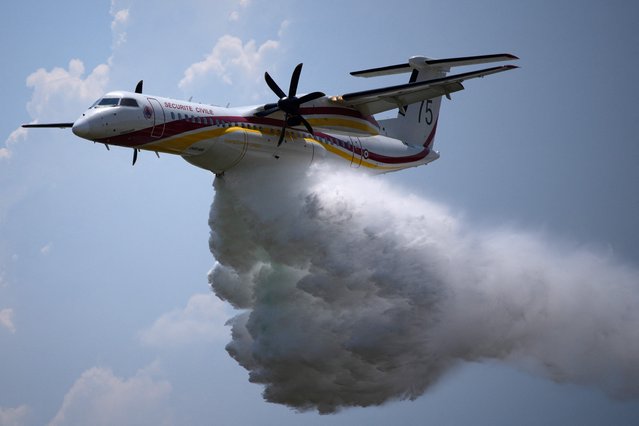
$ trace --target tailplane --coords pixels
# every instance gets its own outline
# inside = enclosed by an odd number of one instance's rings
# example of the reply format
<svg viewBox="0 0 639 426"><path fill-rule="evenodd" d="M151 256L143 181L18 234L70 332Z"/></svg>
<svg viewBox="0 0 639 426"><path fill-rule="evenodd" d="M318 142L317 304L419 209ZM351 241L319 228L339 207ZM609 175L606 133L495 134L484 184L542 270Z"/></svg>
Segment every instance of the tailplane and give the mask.
<svg viewBox="0 0 639 426"><path fill-rule="evenodd" d="M493 62L516 60L516 56L508 54L496 54L479 56L441 59L433 59L421 56L415 56L410 58L407 63L353 72L350 75L361 77L372 77L411 72L408 85L403 86L407 89L412 88L416 93L419 86L423 93L429 92L418 101L404 105L399 99L411 99L403 94L407 90L401 91L401 95L394 98L397 102L398 113L396 118L379 120L380 125L387 135L401 140L410 145L432 148L438 121L441 103L443 95L450 99L450 94L464 89L462 81L466 79L478 77L514 68L514 66L497 67L446 77L452 67L474 65Z"/></svg>

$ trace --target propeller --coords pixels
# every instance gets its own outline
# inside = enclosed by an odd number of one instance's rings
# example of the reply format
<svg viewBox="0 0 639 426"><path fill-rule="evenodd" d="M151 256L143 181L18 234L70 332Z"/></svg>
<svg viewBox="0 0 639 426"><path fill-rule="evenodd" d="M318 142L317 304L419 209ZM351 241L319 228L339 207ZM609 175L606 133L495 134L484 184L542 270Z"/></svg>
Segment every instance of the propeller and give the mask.
<svg viewBox="0 0 639 426"><path fill-rule="evenodd" d="M263 110L254 114L259 117L265 117L279 111L283 111L285 114L284 122L281 131L277 146L279 147L284 140L286 128L297 126L303 124L310 134L315 134L310 124L300 113L300 106L303 104L325 96L323 92L313 92L300 97L296 96L300 76L303 64L299 63L295 68L292 75L289 87L288 95L282 90L267 72L265 72L265 80L270 89L277 95L279 99L277 103L272 103L264 105Z"/></svg>

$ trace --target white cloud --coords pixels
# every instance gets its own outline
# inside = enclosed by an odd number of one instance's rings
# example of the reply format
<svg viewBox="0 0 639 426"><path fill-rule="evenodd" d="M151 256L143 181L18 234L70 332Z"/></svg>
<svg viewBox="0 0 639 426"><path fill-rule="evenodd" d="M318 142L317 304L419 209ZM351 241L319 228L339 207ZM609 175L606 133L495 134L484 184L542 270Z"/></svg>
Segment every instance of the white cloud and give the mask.
<svg viewBox="0 0 639 426"><path fill-rule="evenodd" d="M230 13L228 20L233 22L238 21L240 18L240 13L236 10L235 10ZM250 2L250 0L239 0L238 5L241 9L245 9L249 6Z"/></svg>
<svg viewBox="0 0 639 426"><path fill-rule="evenodd" d="M12 146L25 139L27 134L27 129L25 128L19 127L11 133L5 142L5 146L2 148L0 148L0 160L10 158L12 155Z"/></svg>
<svg viewBox="0 0 639 426"><path fill-rule="evenodd" d="M154 322L152 326L140 333L140 341L146 345L159 346L177 346L196 342L209 341L220 338L225 338L230 334L224 325L228 316L225 304L212 294L194 294L189 300L185 308L177 309L162 315Z"/></svg>
<svg viewBox="0 0 639 426"><path fill-rule="evenodd" d="M20 426L26 424L26 418L29 413L29 409L27 405L21 405L15 408L9 407L10 408L0 407L0 426Z"/></svg>
<svg viewBox="0 0 639 426"><path fill-rule="evenodd" d="M171 424L171 414L166 406L172 389L169 382L161 380L155 380L145 371L140 371L134 376L128 379L124 379L116 376L108 369L94 367L84 372L65 396L61 407L49 425L51 426L92 424L90 425L143 424L156 425Z"/></svg>
<svg viewBox="0 0 639 426"><path fill-rule="evenodd" d="M50 242L48 243L40 249L41 254L45 256L46 256L50 253L54 243Z"/></svg>
<svg viewBox="0 0 639 426"><path fill-rule="evenodd" d="M280 39L283 38L284 35L291 23L289 20L284 20L280 25L280 27L278 31L278 36Z"/></svg>
<svg viewBox="0 0 639 426"><path fill-rule="evenodd" d="M69 61L68 68L55 67L49 71L43 68L38 69L27 77L26 82L27 87L34 88L32 98L27 104L27 109L32 118L36 118L49 121L53 115L56 120L72 121L75 117L69 117L68 114L79 113L78 108L82 106L86 108L87 104L95 100L104 93L110 77L110 67L115 49L127 40L125 29L130 20L129 9L118 7L115 0L112 0L110 12L112 17L111 28L113 39L112 53L105 63L97 65L85 78L85 66L82 60L76 58ZM0 158L11 156L9 145L25 137L26 133L18 129L11 134L5 144L7 148L0 149ZM58 114L65 114L62 116L56 116Z"/></svg>
<svg viewBox="0 0 639 426"><path fill-rule="evenodd" d="M250 40L244 44L240 38L224 34L216 43L211 52L206 56L204 60L193 64L184 71L184 78L178 83L179 87L183 89L191 85L198 80L213 74L219 76L226 84L233 84L232 75L239 73L248 80L257 82L260 78L264 68L263 64L267 55L278 50L281 42L269 39L258 47L254 40Z"/></svg>
<svg viewBox="0 0 639 426"><path fill-rule="evenodd" d="M0 324L12 333L15 333L16 329L13 320L14 313L13 309L9 308L5 308L5 309L0 310Z"/></svg>
<svg viewBox="0 0 639 426"><path fill-rule="evenodd" d="M109 65L101 64L95 67L89 75L83 78L85 70L83 62L78 59L73 59L69 62L68 69L56 67L49 71L41 68L29 75L26 81L27 86L34 89L32 97L27 105L27 109L32 117L48 117L61 109L65 110L69 107L93 101L103 94L109 79Z"/></svg>
<svg viewBox="0 0 639 426"><path fill-rule="evenodd" d="M129 21L130 16L128 8L119 9L116 5L116 1L112 0L111 5L110 13L113 18L111 23L111 27L113 38L113 47L115 48L121 45L126 42L127 32L126 34L125 28Z"/></svg>

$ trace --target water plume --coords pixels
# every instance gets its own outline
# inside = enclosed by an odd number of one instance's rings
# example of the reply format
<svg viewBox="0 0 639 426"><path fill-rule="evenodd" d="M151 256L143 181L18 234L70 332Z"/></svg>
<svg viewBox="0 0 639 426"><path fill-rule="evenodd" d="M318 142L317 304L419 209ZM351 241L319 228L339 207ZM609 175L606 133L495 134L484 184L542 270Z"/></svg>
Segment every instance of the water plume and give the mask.
<svg viewBox="0 0 639 426"><path fill-rule="evenodd" d="M547 237L510 229L480 230L471 227L442 205L410 194L384 182L384 177L374 177L326 168L315 168L306 172L258 170L254 173L215 179L215 196L210 213L210 248L217 262L208 276L215 295L243 311L229 321L233 335L226 351L249 371L250 382L264 384L264 399L298 409L332 413L343 407L378 405L392 399L413 399L423 394L451 368L463 362L497 359L546 375L554 380L593 385L618 396L639 397L639 271L602 253L556 242Z"/></svg>

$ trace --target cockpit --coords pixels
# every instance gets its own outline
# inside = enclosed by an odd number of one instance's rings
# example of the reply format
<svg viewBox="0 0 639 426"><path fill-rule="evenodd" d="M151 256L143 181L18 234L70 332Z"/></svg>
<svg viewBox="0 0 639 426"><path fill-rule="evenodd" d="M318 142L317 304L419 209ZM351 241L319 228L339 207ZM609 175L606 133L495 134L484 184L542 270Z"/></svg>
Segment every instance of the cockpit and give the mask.
<svg viewBox="0 0 639 426"><path fill-rule="evenodd" d="M139 107L137 100L133 98L122 97L112 96L106 96L97 100L89 109L93 108L114 107L118 106L131 107Z"/></svg>

